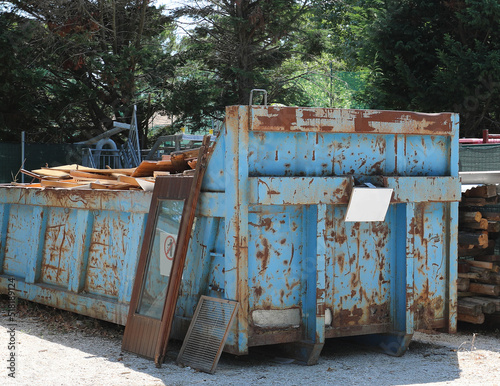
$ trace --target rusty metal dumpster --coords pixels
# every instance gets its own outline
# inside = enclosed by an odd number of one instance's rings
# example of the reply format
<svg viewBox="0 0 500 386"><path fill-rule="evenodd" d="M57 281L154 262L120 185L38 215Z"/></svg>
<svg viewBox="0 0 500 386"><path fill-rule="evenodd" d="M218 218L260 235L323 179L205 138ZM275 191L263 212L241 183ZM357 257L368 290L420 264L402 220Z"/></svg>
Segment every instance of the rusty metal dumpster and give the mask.
<svg viewBox="0 0 500 386"><path fill-rule="evenodd" d="M456 328L457 229L460 188L458 173L458 116L450 113L430 114L407 112L254 106L227 107L225 124L215 144L202 185L195 224L189 244L171 336L182 339L188 328L200 296L205 295L239 301L239 311L225 345L225 351L244 355L251 346L281 344L296 358L309 364L316 363L326 338L354 336L391 354L402 355L416 329L442 329L453 333ZM50 190L43 191L9 187L0 189L0 288L4 293L10 278L14 278L21 297L114 322L125 324L151 196L142 192L81 192ZM385 216L379 221L345 221L353 189L363 185L393 190Z"/></svg>
<svg viewBox="0 0 500 386"><path fill-rule="evenodd" d="M30 189L19 187L0 187L0 292L5 293L10 284L14 283L19 297L74 312L125 325L138 258L152 193L137 191L106 191L51 189Z"/></svg>
<svg viewBox="0 0 500 386"><path fill-rule="evenodd" d="M415 329L441 329L454 332L456 328L456 259L458 208L460 189L458 174L458 116L453 114L426 114L407 112L252 106L227 107L225 126L217 141L203 181L197 219L188 254L173 327L173 337L182 338L200 295L237 300L241 306L224 350L236 354L245 354L251 346L282 344L296 358L310 364L315 363L326 338L357 336L365 343L379 347L389 354L401 355L407 347ZM346 212L353 187L365 183L394 190L384 221L345 222Z"/></svg>

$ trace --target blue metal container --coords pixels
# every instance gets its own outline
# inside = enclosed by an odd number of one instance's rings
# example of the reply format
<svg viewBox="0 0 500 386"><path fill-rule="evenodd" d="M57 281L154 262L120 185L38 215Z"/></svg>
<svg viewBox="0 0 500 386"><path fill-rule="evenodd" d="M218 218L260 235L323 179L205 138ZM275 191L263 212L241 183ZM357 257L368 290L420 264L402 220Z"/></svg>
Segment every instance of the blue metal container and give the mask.
<svg viewBox="0 0 500 386"><path fill-rule="evenodd" d="M362 342L380 347L389 354L400 355L405 351L415 329L442 329L452 332L456 330L457 227L460 186L458 175L458 116L454 114L425 114L406 112L251 106L227 107L225 126L217 141L204 179L196 224L188 255L174 322L174 335L181 339L201 294L240 301L237 318L225 347L226 352L245 354L250 346L283 343L293 356L309 364L315 363L326 338L360 335ZM368 183L393 189L393 195L384 221L366 222L345 222L345 216L353 185Z"/></svg>
<svg viewBox="0 0 500 386"><path fill-rule="evenodd" d="M6 293L9 283L14 283L19 297L74 312L120 324L125 324L139 254L152 193L136 191L73 190L12 187L0 187L0 292Z"/></svg>
<svg viewBox="0 0 500 386"><path fill-rule="evenodd" d="M172 332L173 337L183 338L201 294L239 301L240 307L225 347L226 352L245 355L249 347L281 343L295 357L309 364L316 363L326 338L354 336L391 354L402 355L417 328L456 331L457 224L460 187L458 172L458 116L454 114L426 114L407 112L254 106L227 107L225 126L216 141L203 182L195 225L188 250ZM41 190L2 186L0 193L0 290L6 293L9 278L15 278L20 297L121 324L125 323L151 196L144 192ZM366 183L394 190L384 221L344 221L354 187Z"/></svg>

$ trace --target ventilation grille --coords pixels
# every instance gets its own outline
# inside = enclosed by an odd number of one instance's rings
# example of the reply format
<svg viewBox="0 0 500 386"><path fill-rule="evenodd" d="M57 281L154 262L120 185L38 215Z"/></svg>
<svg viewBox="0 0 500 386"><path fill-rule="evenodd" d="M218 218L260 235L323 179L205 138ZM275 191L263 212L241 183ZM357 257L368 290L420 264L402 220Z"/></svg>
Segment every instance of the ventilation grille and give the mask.
<svg viewBox="0 0 500 386"><path fill-rule="evenodd" d="M214 373L227 337L230 328L237 311L238 302L202 296L199 302L177 359L177 363L186 366L208 373Z"/></svg>

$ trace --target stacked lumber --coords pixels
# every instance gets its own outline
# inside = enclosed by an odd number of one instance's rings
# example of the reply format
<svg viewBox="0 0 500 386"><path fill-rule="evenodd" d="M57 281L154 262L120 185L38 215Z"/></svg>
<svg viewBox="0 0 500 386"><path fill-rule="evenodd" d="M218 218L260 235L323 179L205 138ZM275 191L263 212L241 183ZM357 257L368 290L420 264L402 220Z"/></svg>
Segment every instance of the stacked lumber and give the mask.
<svg viewBox="0 0 500 386"><path fill-rule="evenodd" d="M497 203L498 198L496 185L481 185L470 189L463 193L459 213L458 252L459 257L457 286L458 294L458 320L470 323L481 324L488 320L500 320L500 255L495 254L496 239L500 237L500 213L491 211L488 207Z"/></svg>
<svg viewBox="0 0 500 386"><path fill-rule="evenodd" d="M124 169L98 169L81 166L76 164L53 167L44 167L30 171L22 169L20 171L33 179L31 183L25 184L12 183L12 185L22 186L28 188L52 188L75 189L99 189L122 190L153 190L155 180L157 176L182 173L186 174L193 173L195 168L199 149L193 149L162 156L160 161L142 161L136 168Z"/></svg>

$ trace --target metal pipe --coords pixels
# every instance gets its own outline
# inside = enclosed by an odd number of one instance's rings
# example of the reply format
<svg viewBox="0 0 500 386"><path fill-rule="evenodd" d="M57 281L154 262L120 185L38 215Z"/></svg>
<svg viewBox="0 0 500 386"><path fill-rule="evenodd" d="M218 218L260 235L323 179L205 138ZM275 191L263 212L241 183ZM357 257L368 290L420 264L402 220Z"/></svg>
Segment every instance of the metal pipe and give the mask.
<svg viewBox="0 0 500 386"><path fill-rule="evenodd" d="M21 168L24 168L25 156L25 131L22 131L21 136ZM21 173L21 182L24 183L24 173Z"/></svg>

